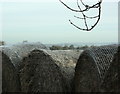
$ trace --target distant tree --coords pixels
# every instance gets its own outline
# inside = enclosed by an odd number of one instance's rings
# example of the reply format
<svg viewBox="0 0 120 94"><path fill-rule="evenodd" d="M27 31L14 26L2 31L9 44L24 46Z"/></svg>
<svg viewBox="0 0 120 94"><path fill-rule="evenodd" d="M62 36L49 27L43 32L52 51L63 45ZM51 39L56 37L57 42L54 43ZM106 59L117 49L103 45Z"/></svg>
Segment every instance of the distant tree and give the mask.
<svg viewBox="0 0 120 94"><path fill-rule="evenodd" d="M68 50L69 48L66 44L63 48L63 50Z"/></svg>
<svg viewBox="0 0 120 94"><path fill-rule="evenodd" d="M26 40L24 40L23 43L28 43L28 41Z"/></svg>
<svg viewBox="0 0 120 94"><path fill-rule="evenodd" d="M85 46L80 47L80 49L84 50L88 48L90 46L85 45Z"/></svg>
<svg viewBox="0 0 120 94"><path fill-rule="evenodd" d="M81 47L77 47L75 48L79 50L80 48Z"/></svg>
<svg viewBox="0 0 120 94"><path fill-rule="evenodd" d="M97 47L93 45L89 46L93 48L95 47Z"/></svg>
<svg viewBox="0 0 120 94"><path fill-rule="evenodd" d="M70 49L75 49L74 45L70 45L69 48Z"/></svg>
<svg viewBox="0 0 120 94"><path fill-rule="evenodd" d="M54 46L50 47L50 50L62 50L62 47L57 45L52 45Z"/></svg>
<svg viewBox="0 0 120 94"><path fill-rule="evenodd" d="M0 46L7 44L5 42L5 41L0 41Z"/></svg>

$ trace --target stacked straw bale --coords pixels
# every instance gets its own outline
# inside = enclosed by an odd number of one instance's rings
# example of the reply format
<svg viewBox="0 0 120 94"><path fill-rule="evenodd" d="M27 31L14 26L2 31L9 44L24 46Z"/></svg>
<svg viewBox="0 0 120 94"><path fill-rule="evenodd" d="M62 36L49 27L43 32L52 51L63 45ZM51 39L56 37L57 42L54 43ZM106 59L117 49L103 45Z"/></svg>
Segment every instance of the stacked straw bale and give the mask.
<svg viewBox="0 0 120 94"><path fill-rule="evenodd" d="M111 45L107 46L93 47L89 48L83 52L80 56L75 69L74 86L75 93L76 92L100 92L101 90L100 88L103 81L105 77L107 70L108 70L113 59L114 54L117 52L117 46L115 45Z"/></svg>
<svg viewBox="0 0 120 94"><path fill-rule="evenodd" d="M2 91L3 93L8 92L20 92L21 90L20 80L18 75L15 69L15 68L11 62L8 56L1 52L0 53L2 53Z"/></svg>

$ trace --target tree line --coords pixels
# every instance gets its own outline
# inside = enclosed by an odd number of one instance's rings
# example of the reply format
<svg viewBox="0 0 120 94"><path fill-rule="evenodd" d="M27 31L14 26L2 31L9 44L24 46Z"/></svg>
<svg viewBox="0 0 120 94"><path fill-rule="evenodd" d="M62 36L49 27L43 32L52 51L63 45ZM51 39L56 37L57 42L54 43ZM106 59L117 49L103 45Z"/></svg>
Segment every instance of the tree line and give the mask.
<svg viewBox="0 0 120 94"><path fill-rule="evenodd" d="M94 46L90 46L84 45L86 46L81 46L75 47L74 45L66 46L68 45L62 46L56 45L52 45L50 48L49 46L50 50L84 50L90 47L96 47Z"/></svg>

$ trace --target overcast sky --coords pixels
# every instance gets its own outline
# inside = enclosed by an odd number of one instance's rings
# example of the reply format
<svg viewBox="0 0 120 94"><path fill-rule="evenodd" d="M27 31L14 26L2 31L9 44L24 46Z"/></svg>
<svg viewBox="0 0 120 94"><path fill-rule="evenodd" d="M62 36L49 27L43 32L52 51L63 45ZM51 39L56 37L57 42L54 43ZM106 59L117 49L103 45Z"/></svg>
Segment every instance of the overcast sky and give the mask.
<svg viewBox="0 0 120 94"><path fill-rule="evenodd" d="M1 27L0 32L2 32L2 39L8 43L15 43L20 42L24 40L27 40L31 42L39 42L37 41L44 43L71 43L76 42L74 43L81 42L100 42L98 43L105 42L117 42L118 40L118 3L116 2L104 2L102 5L102 12L100 21L96 27L90 32L84 32L77 29L70 24L68 20L70 19L73 21L77 20L73 17L75 15L80 15L70 11L62 5L59 1L60 0L53 0L48 2L44 2L47 0L39 0L39 2L36 0L10 0L4 0L0 5L2 9L0 11L0 21L0 29ZM71 7L75 7L75 2L70 2L72 3L69 3ZM81 21L78 20L75 22L79 25L81 25ZM91 12L91 14L96 14L93 12Z"/></svg>
<svg viewBox="0 0 120 94"><path fill-rule="evenodd" d="M1 2L48 2L48 0L1 0ZM103 0L103 2L118 2L120 0ZM95 2L99 0L84 0L85 2L88 1L89 2L94 1ZM57 2L59 0L49 0L49 2L54 1L52 2ZM76 0L67 0L68 1L72 1L72 2ZM65 0L61 0L64 1L65 1Z"/></svg>

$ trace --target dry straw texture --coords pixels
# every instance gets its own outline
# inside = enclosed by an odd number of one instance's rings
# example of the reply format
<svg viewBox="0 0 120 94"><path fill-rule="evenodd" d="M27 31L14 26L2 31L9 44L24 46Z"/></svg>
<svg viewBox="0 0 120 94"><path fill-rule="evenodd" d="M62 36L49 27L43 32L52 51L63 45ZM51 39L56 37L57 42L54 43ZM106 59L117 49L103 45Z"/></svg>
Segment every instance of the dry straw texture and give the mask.
<svg viewBox="0 0 120 94"><path fill-rule="evenodd" d="M8 56L3 53L2 54L2 90L3 94L5 92L18 92L22 89L19 88L21 88L20 84L20 80L14 66L13 65L8 57Z"/></svg>
<svg viewBox="0 0 120 94"><path fill-rule="evenodd" d="M53 51L47 50L47 53L52 57L55 62L59 67L64 78L65 82L64 84L66 85L66 90L67 92L71 92L73 87L73 80L75 71L75 67L80 54L83 52L80 50L55 50Z"/></svg>
<svg viewBox="0 0 120 94"><path fill-rule="evenodd" d="M16 69L16 71L18 74L18 76L20 71L20 75L22 87L22 91L25 92L29 92L33 91L38 92L71 92L72 90L72 85L75 69L76 64L78 59L81 52L82 51L76 50L56 50L54 51L48 50L48 48L41 44L17 44L19 45L6 46L2 47L2 50L4 54L8 57ZM31 78L31 74L29 74L29 72L34 74L34 71L33 71L35 68L39 68L41 66L41 67L42 70L39 70L39 72L35 72L35 76L36 78L39 73L40 72L45 73L44 76L39 79L39 75L37 79L41 81L41 88L37 87L39 88L38 91L33 89L36 89L30 85L28 85L32 82L29 82ZM50 83L49 84L47 88L47 85L43 86L45 85L43 84L47 84L49 82L46 82L42 83L42 79L46 78L50 78L47 76L49 76L53 75L53 77L49 79L48 79ZM37 49L41 51L39 53L32 51L37 54L34 54L30 51ZM55 82L56 83L54 86L54 83L52 80L56 81L55 80L61 80L59 81L60 83ZM31 62L34 60L35 63L23 63L26 62ZM32 66L36 66L37 63L40 66L33 68ZM56 74L54 74L53 70L50 69L53 68ZM55 78L53 80L54 75L56 75ZM26 60L26 57L28 61L24 61ZM31 57L28 56L31 55ZM51 62L53 63L48 63ZM45 72L42 71L44 70ZM57 76L58 74L58 77L56 77ZM53 88L52 86L53 83ZM47 61L46 59L47 57ZM40 65L41 63L42 65ZM28 66L29 64L30 66ZM45 70L44 68L45 66ZM46 86L46 88L44 87ZM45 58L42 58L43 57ZM39 63L40 61L40 64ZM49 74L51 75L48 75ZM47 77L44 77L45 76ZM60 86L62 87L59 87Z"/></svg>
<svg viewBox="0 0 120 94"><path fill-rule="evenodd" d="M38 50L34 50L27 56L29 57L24 58L22 63L23 65L21 67L20 76L22 88L23 93L24 92L35 92L33 93L42 92L61 92L65 91L64 81L61 73L59 67L55 64L53 59L47 54L41 50L42 51Z"/></svg>
<svg viewBox="0 0 120 94"><path fill-rule="evenodd" d="M66 51L60 50L56 51L46 50L33 50L30 54L30 55L25 58L24 59L21 67L21 71L20 75L22 84L22 86L26 86L21 89L26 92L32 91L33 92L71 92L73 84L72 81L73 83L74 74L74 70L76 63L81 51L72 51L68 50ZM33 82L36 77L36 83L33 83ZM37 85L37 89L35 89L35 86ZM31 80L31 75L32 75L32 79ZM40 84L38 86L37 82L38 83ZM26 80L27 78L28 82ZM39 71L34 71L37 70ZM30 83L32 84L28 84L29 83ZM30 74L31 72L32 74ZM35 66L37 67L34 67ZM32 88L31 86L32 85Z"/></svg>

